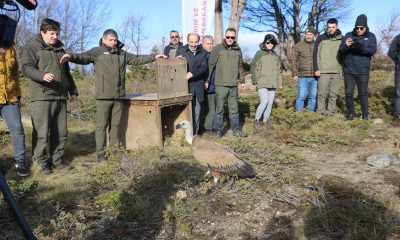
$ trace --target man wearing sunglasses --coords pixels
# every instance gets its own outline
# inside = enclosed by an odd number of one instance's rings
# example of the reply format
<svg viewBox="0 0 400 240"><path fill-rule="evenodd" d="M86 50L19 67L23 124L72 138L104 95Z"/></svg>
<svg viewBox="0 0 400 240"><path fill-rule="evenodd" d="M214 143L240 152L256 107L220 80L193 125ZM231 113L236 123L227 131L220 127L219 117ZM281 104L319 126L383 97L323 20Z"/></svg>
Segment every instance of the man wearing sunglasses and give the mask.
<svg viewBox="0 0 400 240"><path fill-rule="evenodd" d="M209 74L204 87L208 88L212 74L215 68L215 82L216 104L216 110L213 125L213 129L217 138L221 138L224 126L223 121L225 100L227 99L229 112L230 124L232 130L235 136L241 137L245 137L248 135L240 129L239 119L238 98L238 82L240 90L244 90L244 78L242 64L242 52L239 46L236 42L236 30L233 28L228 28L225 33L225 38L223 42L214 47L210 55L208 64L209 68Z"/></svg>
<svg viewBox="0 0 400 240"><path fill-rule="evenodd" d="M375 35L369 31L367 23L367 15L362 14L357 17L355 27L352 32L348 32L342 40L339 50L339 56L343 64L343 68L345 88L345 98L347 110L346 120L351 120L355 117L354 102L354 93L355 87L357 84L358 94L360 101L363 120L368 120L368 87L369 75L371 67L371 59L377 49L377 41Z"/></svg>
<svg viewBox="0 0 400 240"><path fill-rule="evenodd" d="M175 30L171 30L170 33L170 43L164 49L164 55L169 56L167 57L172 58L176 56L177 49L181 46L183 46L183 44L184 43L180 42L180 37L179 32Z"/></svg>

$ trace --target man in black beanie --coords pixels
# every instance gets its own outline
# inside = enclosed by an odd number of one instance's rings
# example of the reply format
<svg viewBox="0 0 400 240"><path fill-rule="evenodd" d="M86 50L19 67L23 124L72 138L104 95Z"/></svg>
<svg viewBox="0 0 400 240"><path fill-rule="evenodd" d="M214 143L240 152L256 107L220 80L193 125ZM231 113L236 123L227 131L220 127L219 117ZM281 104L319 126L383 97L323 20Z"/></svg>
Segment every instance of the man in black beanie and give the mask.
<svg viewBox="0 0 400 240"><path fill-rule="evenodd" d="M339 57L343 64L343 68L345 87L345 98L347 110L346 120L351 120L355 117L354 102L354 96L355 85L357 85L359 99L361 104L362 118L364 120L368 120L369 116L368 109L368 87L369 75L371 67L371 59L377 49L377 41L375 35L369 31L367 23L367 15L362 14L357 17L355 24L355 27L352 32L348 32L342 40L339 50Z"/></svg>

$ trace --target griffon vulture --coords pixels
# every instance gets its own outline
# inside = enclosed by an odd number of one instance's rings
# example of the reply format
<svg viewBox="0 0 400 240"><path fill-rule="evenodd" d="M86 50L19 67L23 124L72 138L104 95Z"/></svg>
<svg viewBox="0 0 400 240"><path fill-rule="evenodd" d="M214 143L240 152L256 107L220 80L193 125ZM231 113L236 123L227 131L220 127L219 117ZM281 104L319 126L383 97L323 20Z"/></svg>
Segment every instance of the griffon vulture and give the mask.
<svg viewBox="0 0 400 240"><path fill-rule="evenodd" d="M176 125L176 129L184 129L185 133L186 141L192 145L193 155L196 160L202 165L208 168L208 169L205 175L206 176L211 173L213 178L216 185L222 173L231 176L236 175L240 177L251 177L256 175L256 173L253 169L251 165L243 161L233 150L228 147L216 142L208 141L203 139L198 136L193 136L193 129L191 123L185 120Z"/></svg>

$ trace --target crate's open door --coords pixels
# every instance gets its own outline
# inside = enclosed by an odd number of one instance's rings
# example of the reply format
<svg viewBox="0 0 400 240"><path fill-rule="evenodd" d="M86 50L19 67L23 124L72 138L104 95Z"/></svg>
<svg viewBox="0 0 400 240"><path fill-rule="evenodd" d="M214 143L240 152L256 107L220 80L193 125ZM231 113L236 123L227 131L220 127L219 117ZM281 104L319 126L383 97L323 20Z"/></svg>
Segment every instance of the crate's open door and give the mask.
<svg viewBox="0 0 400 240"><path fill-rule="evenodd" d="M173 98L188 95L188 82L185 77L187 72L187 64L185 58L181 59L175 58L170 59L156 59L156 69L157 91L159 99Z"/></svg>

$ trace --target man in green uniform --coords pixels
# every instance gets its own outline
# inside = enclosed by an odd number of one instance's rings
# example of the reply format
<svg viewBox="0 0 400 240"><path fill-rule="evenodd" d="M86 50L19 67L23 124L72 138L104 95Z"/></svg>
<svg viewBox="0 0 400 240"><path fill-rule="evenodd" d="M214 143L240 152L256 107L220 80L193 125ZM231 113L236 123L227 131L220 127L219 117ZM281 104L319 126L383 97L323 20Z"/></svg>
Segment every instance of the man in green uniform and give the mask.
<svg viewBox="0 0 400 240"><path fill-rule="evenodd" d="M95 88L96 110L96 129L95 133L97 157L99 162L105 160L106 131L108 126L109 132L110 147L120 143L118 133L122 112L122 108L123 104L120 98L125 96L125 81L126 65L132 65L150 63L155 60L153 55L136 55L126 52L121 48L125 45L118 41L118 34L114 29L109 29L104 32L102 37L99 42L99 46L93 48L86 52L79 54L65 54L60 61L62 63L68 60L74 63L81 64L88 64L93 63L95 71ZM158 55L155 57L167 57L163 55Z"/></svg>

